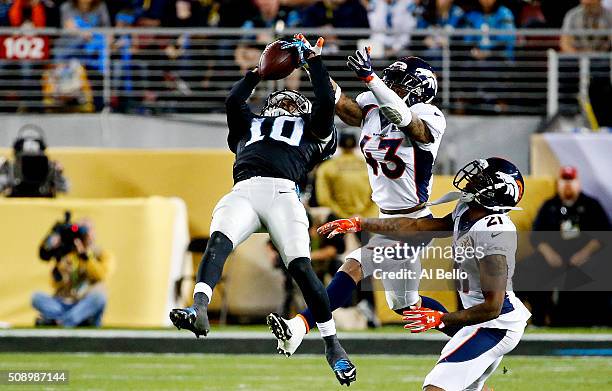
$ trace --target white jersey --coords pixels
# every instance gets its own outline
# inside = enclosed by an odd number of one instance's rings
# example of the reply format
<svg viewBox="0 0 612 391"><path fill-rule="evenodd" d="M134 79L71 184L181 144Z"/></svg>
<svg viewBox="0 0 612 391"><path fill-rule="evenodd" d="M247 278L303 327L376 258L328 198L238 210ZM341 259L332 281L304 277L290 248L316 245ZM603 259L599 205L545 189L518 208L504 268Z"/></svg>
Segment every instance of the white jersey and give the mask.
<svg viewBox="0 0 612 391"><path fill-rule="evenodd" d="M459 202L452 214L454 224L453 245L456 266L463 272L467 273L467 279L463 280L459 291L461 300L464 308L469 308L482 303L485 301L481 288L479 267L477 259L494 254L505 255L508 267L508 273L505 297L500 316L495 319L477 325L483 327L513 330L523 330L531 314L523 304L514 294L512 288L512 278L515 267L515 256L517 245L516 227L506 214L494 214L488 215L476 221L469 221L463 216L469 208L467 203Z"/></svg>
<svg viewBox="0 0 612 391"><path fill-rule="evenodd" d="M360 144L361 150L365 157L368 167L369 179L372 190L372 200L382 209L394 210L411 208L427 201L431 192L432 182L432 169L446 125L445 117L439 109L431 104L419 103L410 107L411 112L424 122L428 127L434 139L432 143L421 143L410 140L396 125L391 123L380 111L378 102L372 92L368 91L359 95L356 100L364 114ZM426 215L431 214L426 207L421 214Z"/></svg>

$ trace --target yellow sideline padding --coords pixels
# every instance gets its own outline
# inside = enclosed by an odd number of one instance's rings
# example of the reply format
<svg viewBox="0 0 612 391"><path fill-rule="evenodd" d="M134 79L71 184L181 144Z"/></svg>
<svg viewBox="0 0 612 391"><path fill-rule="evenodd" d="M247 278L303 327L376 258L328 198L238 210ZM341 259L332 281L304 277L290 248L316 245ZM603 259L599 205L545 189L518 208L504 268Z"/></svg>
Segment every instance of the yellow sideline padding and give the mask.
<svg viewBox="0 0 612 391"><path fill-rule="evenodd" d="M121 149L74 148L49 148L49 156L63 165L65 173L70 182L70 192L64 198L119 198L144 197L155 195L180 198L184 200L188 209L190 232L192 236L204 236L209 234L209 227L213 209L219 199L231 189L233 183L232 174L232 165L235 157L231 152L222 150L189 149L177 150ZM0 156L10 156L13 151L6 149L0 149Z"/></svg>
<svg viewBox="0 0 612 391"><path fill-rule="evenodd" d="M114 272L107 281L108 303L103 322L104 326L158 327L166 323L173 230L177 208L176 203L166 198L152 197L145 198L103 200L63 199L54 200L26 199L0 199L0 262L2 270L0 274L0 322L7 322L16 326L32 326L36 315L30 304L32 292L37 291L51 292L49 276L54 262L44 263L38 259L38 246L55 222L63 219L64 210L73 210L73 221L87 216L94 222L96 241L100 246L113 252L116 258Z"/></svg>
<svg viewBox="0 0 612 391"><path fill-rule="evenodd" d="M517 262L532 251L527 239L528 233L540 207L545 200L553 196L555 192L555 180L551 177L526 178L524 197L519 205L523 210L510 212L510 217L516 226L519 233L519 247L517 257ZM421 281L421 294L437 299L451 311L457 309L457 297L455 291L449 291L444 288L433 286L432 281ZM384 291L376 291L375 296L378 315L383 323L401 322L401 318L387 307ZM435 176L430 200L435 200L450 191L456 190L452 184L453 176ZM450 203L435 206L431 208L434 217L442 217L452 212L456 203ZM423 259L423 268L433 267L437 268L443 265L448 270L452 270L452 266L449 262L439 259ZM432 245L450 246L450 239L436 239Z"/></svg>
<svg viewBox="0 0 612 391"><path fill-rule="evenodd" d="M71 189L69 195L63 198L90 198L143 197L151 195L176 196L182 198L187 205L191 236L208 235L209 227L213 209L218 200L232 188L232 167L234 155L226 150L200 150L194 149L172 150L63 148L50 148L49 152L52 158L61 162L71 183ZM542 202L554 194L554 179L548 177L526 178L525 196L519 205L525 210L511 212L510 215L519 231L528 231ZM456 294L452 291L440 291L423 283L424 293L438 299L450 309L456 309ZM431 199L433 200L454 189L451 176L435 176ZM379 315L384 322L396 322L401 319L387 307L383 292L376 292L376 299ZM454 203L432 207L433 216L443 216L452 211ZM527 246L521 246L518 259L532 250ZM12 152L7 149L0 149L0 156L9 156ZM424 260L425 265L434 264L440 260ZM237 272L249 274L250 270L238 270ZM233 262L241 262L240 258Z"/></svg>

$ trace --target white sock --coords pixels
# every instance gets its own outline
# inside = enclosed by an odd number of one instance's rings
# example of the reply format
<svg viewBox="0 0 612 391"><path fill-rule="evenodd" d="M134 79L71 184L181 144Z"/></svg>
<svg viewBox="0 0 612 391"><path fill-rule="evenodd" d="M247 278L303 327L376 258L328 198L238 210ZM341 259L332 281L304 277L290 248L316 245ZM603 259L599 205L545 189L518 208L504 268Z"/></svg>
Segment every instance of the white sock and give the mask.
<svg viewBox="0 0 612 391"><path fill-rule="evenodd" d="M299 317L297 316L293 318L288 320L287 323L289 327L294 333L294 335L296 331L302 334L306 334L307 332L306 326L303 320Z"/></svg>
<svg viewBox="0 0 612 391"><path fill-rule="evenodd" d="M317 326L322 337L324 337L331 336L336 334L335 322L334 322L333 318L323 323L317 323Z"/></svg>
<svg viewBox="0 0 612 391"><path fill-rule="evenodd" d="M212 288L207 284L203 282L199 282L195 285L193 294L195 298L195 294L200 292L205 294L208 298L209 300L209 304L212 299Z"/></svg>

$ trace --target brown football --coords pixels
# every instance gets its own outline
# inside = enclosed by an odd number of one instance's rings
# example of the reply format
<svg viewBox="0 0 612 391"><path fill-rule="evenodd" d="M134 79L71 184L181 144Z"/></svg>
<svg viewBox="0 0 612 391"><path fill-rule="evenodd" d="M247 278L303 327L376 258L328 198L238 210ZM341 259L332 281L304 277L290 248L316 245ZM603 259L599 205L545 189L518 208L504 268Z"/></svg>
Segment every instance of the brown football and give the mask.
<svg viewBox="0 0 612 391"><path fill-rule="evenodd" d="M261 55L258 67L258 71L262 79L267 80L279 80L289 76L298 65L299 57L297 51L293 48L285 49L281 49L281 47L285 42L278 40L267 45Z"/></svg>

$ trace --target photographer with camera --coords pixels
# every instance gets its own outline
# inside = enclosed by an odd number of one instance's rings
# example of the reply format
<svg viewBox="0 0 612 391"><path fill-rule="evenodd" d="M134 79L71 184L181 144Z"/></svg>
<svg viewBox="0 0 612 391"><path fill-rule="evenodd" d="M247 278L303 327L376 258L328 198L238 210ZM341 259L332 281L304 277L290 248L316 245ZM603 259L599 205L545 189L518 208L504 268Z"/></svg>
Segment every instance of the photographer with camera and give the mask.
<svg viewBox="0 0 612 391"><path fill-rule="evenodd" d="M25 125L18 132L18 136L13 145L14 160L12 161L0 156L0 194L4 194L9 197L54 197L59 193L66 193L68 189L68 182L63 172L63 168L59 162L49 159L46 153L46 143L44 139L42 129L34 125Z"/></svg>
<svg viewBox="0 0 612 391"><path fill-rule="evenodd" d="M100 326L106 302L106 296L103 281L109 276L114 264L114 257L110 252L97 248L94 243L93 224L88 220L83 220L77 223L72 223L70 212L66 212L65 220L54 225L50 233L46 236L41 245L39 251L40 258L44 261L54 260L55 264L52 270L52 285L55 291L53 296L39 292L34 293L31 301L33 306L41 315L36 321L36 326L53 325L68 327L85 326Z"/></svg>

